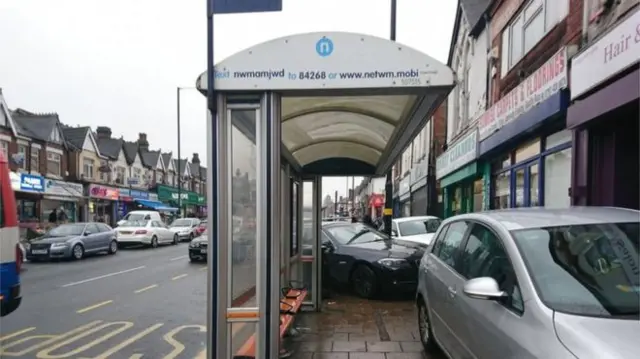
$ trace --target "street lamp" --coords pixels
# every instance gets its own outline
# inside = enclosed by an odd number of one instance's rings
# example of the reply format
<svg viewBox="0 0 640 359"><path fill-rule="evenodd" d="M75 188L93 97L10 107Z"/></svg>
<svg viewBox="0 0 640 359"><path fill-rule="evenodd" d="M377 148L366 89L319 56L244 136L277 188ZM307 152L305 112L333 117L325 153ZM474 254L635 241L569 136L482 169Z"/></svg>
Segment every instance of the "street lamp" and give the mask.
<svg viewBox="0 0 640 359"><path fill-rule="evenodd" d="M178 166L177 171L180 172L181 150L181 130L180 101L180 96L181 90L197 90L197 87L180 87L176 87L177 105L177 116L176 120L177 124L177 148ZM182 215L182 176L181 172L178 176L178 201L179 215ZM185 168L187 164L185 161Z"/></svg>

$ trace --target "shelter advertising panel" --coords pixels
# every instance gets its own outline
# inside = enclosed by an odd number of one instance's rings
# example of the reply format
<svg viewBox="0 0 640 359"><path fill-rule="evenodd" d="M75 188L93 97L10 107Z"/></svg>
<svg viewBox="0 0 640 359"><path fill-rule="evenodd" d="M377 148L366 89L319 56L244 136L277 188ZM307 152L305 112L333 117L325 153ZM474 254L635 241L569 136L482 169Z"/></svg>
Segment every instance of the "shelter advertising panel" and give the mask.
<svg viewBox="0 0 640 359"><path fill-rule="evenodd" d="M566 88L568 79L567 64L567 50L564 46L545 63L510 92L503 97L479 118L478 124L479 138L480 142L485 139L508 123L514 120L534 107L549 98L560 90Z"/></svg>
<svg viewBox="0 0 640 359"><path fill-rule="evenodd" d="M449 148L447 151L437 158L436 163L436 179L440 179L476 159L477 153L478 133L476 129L473 129L470 133L466 135Z"/></svg>

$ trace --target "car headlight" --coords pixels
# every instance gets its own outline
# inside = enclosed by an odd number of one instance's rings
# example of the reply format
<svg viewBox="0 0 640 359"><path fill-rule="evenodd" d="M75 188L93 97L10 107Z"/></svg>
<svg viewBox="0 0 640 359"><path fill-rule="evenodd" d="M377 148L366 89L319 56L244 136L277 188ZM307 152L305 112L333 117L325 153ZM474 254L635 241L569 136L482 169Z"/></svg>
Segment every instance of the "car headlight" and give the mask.
<svg viewBox="0 0 640 359"><path fill-rule="evenodd" d="M198 246L199 243L195 242L190 242L189 245L189 247L193 247L191 248Z"/></svg>
<svg viewBox="0 0 640 359"><path fill-rule="evenodd" d="M54 248L63 248L68 246L68 244L66 243L53 243L51 247Z"/></svg>
<svg viewBox="0 0 640 359"><path fill-rule="evenodd" d="M378 260L378 263L384 266L391 268L397 268L402 266L408 263L405 259L399 258L385 258Z"/></svg>

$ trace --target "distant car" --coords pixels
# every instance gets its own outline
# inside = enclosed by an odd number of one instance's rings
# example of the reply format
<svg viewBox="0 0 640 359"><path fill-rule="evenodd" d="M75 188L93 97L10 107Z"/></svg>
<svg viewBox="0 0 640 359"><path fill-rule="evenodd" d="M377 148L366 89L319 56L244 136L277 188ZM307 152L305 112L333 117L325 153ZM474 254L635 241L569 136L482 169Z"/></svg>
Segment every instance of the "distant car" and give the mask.
<svg viewBox="0 0 640 359"><path fill-rule="evenodd" d="M104 223L92 222L87 223L76 223L62 224L48 231L41 237L34 239L25 245L27 260L34 261L61 258L67 258L79 260L83 258L87 255L102 252L106 252L110 254L115 254L118 248L116 237L116 232L110 227Z"/></svg>
<svg viewBox="0 0 640 359"><path fill-rule="evenodd" d="M433 237L440 225L442 221L440 218L433 216L413 216L411 217L396 218L392 220L392 236L398 239L421 243L427 245L431 243Z"/></svg>
<svg viewBox="0 0 640 359"><path fill-rule="evenodd" d="M185 240L192 241L197 235L197 228L200 222L200 220L196 218L181 218L175 220L169 225L169 229L174 233L178 235L180 241Z"/></svg>
<svg viewBox="0 0 640 359"><path fill-rule="evenodd" d="M640 212L626 209L595 207L575 207L567 209L522 208L460 215L444 220L436 235L434 243L421 261L418 293L416 300L421 341L428 351L438 346L453 358L612 358L629 359L638 357L638 339L640 335L640 254L639 246Z"/></svg>
<svg viewBox="0 0 640 359"><path fill-rule="evenodd" d="M371 298L381 293L406 292L414 292L417 286L418 274L418 264L424 252L417 244L390 238L381 232L360 223L334 222L323 223L321 234L322 235L323 265L325 272L323 276L333 284L342 285L348 285L358 295L365 298Z"/></svg>
<svg viewBox="0 0 640 359"><path fill-rule="evenodd" d="M207 231L203 231L202 235L192 240L189 244L188 248L188 252L189 258L191 262L201 262L207 260L208 238Z"/></svg>
<svg viewBox="0 0 640 359"><path fill-rule="evenodd" d="M207 229L207 220L202 220L198 225L196 228L196 236L199 236L203 234Z"/></svg>
<svg viewBox="0 0 640 359"><path fill-rule="evenodd" d="M118 245L122 247L129 245L146 245L155 248L162 244L172 244L176 245L179 241L178 234L172 231L160 221L156 220L133 220L122 223L117 229L117 237Z"/></svg>

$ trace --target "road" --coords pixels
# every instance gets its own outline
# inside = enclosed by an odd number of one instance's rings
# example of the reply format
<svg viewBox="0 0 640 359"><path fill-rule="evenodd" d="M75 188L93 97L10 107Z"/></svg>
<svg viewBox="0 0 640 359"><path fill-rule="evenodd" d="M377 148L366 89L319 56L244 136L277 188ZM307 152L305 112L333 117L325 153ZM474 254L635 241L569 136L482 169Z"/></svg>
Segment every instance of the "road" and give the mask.
<svg viewBox="0 0 640 359"><path fill-rule="evenodd" d="M87 258L77 262L26 263L22 279L23 300L20 308L9 316L2 318L0 328L0 358L36 358L40 359L91 358L156 359L193 358L198 356L206 346L207 273L205 264L191 264L187 256L187 243L153 249L135 249L121 250L114 256L105 255ZM234 346L239 346L244 339L248 328L233 327L236 336ZM234 283L242 282L241 277L235 277Z"/></svg>

